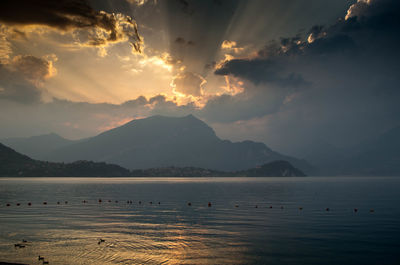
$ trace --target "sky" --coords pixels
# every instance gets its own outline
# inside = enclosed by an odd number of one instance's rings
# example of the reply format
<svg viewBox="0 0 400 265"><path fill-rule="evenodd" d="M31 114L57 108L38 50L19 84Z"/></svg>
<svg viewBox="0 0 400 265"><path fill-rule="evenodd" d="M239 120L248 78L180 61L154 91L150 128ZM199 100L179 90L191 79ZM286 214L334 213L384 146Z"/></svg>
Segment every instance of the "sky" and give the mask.
<svg viewBox="0 0 400 265"><path fill-rule="evenodd" d="M209 124L221 138L238 141L249 139L263 142L275 150L300 157L319 153L322 149L328 152L354 145L400 125L399 48L400 4L397 0L187 0L106 0L89 1L67 0L2 0L0 13L0 138L33 136L53 132L69 139L78 139L92 136L132 120L154 115L181 116L192 114Z"/></svg>

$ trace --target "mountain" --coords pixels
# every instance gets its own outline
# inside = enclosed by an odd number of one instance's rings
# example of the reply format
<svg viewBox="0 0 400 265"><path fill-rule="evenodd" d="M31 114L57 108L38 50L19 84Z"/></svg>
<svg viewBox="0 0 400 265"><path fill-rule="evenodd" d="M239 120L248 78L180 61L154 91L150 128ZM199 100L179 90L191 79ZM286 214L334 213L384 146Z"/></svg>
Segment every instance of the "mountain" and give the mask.
<svg viewBox="0 0 400 265"><path fill-rule="evenodd" d="M56 149L69 145L75 142L71 140L66 139L54 133L50 133L45 135L35 136L27 138L11 138L1 139L0 142L12 148L18 152L25 154L33 158L38 159L44 159L48 154Z"/></svg>
<svg viewBox="0 0 400 265"><path fill-rule="evenodd" d="M75 161L77 162L67 164L63 163L57 163L45 162L32 159L30 157L23 155L0 143L0 177L100 177L113 177L130 176L130 171L119 166L107 164L103 162L101 163L97 163L89 161Z"/></svg>
<svg viewBox="0 0 400 265"><path fill-rule="evenodd" d="M183 117L176 117L154 116L144 119L134 120L122 126L104 132L94 137L65 146L54 149L44 158L51 161L68 162L79 160L85 160L102 161L119 165L131 169L139 169L169 167L196 167L224 171L236 171L251 168L277 160L286 160L296 167L309 174L312 168L306 161L282 155L269 149L265 144L250 141L236 142L236 143L218 138L212 128L200 120L191 115Z"/></svg>
<svg viewBox="0 0 400 265"><path fill-rule="evenodd" d="M71 163L56 163L34 160L27 156L23 155L0 143L0 177L222 177L226 176L233 177L266 177L273 176L277 177L281 176L285 177L290 176L305 176L302 172L296 169L289 163L285 161L275 161L264 165L259 168L235 172L225 172L200 168L190 167L176 168L178 167L156 168L130 171L117 165L107 164L103 162L82 161L78 161Z"/></svg>
<svg viewBox="0 0 400 265"><path fill-rule="evenodd" d="M298 169L292 166L289 162L285 161L274 161L269 163L268 163L256 168L246 170L237 172L238 175L243 175L247 177L267 177L278 176L291 177L306 176L305 174Z"/></svg>
<svg viewBox="0 0 400 265"><path fill-rule="evenodd" d="M340 171L344 174L371 175L396 176L400 176L400 127L396 127L376 137L363 142L354 147L348 151L351 155L343 164Z"/></svg>

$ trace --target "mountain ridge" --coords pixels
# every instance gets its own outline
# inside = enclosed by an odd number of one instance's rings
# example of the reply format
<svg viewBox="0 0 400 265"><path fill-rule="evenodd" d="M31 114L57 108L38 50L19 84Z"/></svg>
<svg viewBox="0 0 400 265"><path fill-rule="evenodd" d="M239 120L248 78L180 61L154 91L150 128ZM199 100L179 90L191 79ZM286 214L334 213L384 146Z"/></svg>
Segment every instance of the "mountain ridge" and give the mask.
<svg viewBox="0 0 400 265"><path fill-rule="evenodd" d="M55 133L51 133L47 134L28 137L27 138L21 137L15 137L2 139L0 140L4 145L10 146L14 149L19 152L27 155L35 159L45 159L47 154L58 148L59 148L73 143L77 141L66 139Z"/></svg>
<svg viewBox="0 0 400 265"><path fill-rule="evenodd" d="M273 151L264 144L252 141L232 142L228 140L223 140L218 137L213 129L204 122L191 115L180 117L169 117L158 115L143 119L133 120L123 125L101 133L82 142L78 142L67 146L55 149L45 159L57 162L71 162L75 160L88 160L109 162L131 169L140 169L175 166L180 167L197 167L223 171L237 171L255 167L276 160L287 160L296 167L309 174L312 168L306 161L283 155Z"/></svg>
<svg viewBox="0 0 400 265"><path fill-rule="evenodd" d="M256 167L272 161L281 160L287 161L308 174L311 174L314 168L305 161L281 154L272 150L263 143L250 141L233 142L228 140L223 140L218 137L213 129L204 122L192 115L180 117L171 117L156 115L142 119L136 119L128 122L123 125L103 132L93 137L74 141L65 139L53 144L44 141L34 142L41 137L25 138L18 142L5 141L4 143L17 150L34 158L54 162L72 162L78 160L88 160L98 162L105 162L118 165L131 170L138 169L170 167L196 167L222 171L238 171ZM41 151L35 154L34 147ZM23 148L27 146L31 148Z"/></svg>
<svg viewBox="0 0 400 265"><path fill-rule="evenodd" d="M245 171L235 172L225 172L193 167L177 168L173 167L163 168L156 168L141 170L135 170L131 171L117 165L102 162L84 161L77 161L70 163L56 163L52 162L35 160L25 155L21 154L10 148L0 143L0 177L250 177L269 177L273 176L278 177L286 177L305 176L305 174L285 161L275 161L256 169L250 169Z"/></svg>

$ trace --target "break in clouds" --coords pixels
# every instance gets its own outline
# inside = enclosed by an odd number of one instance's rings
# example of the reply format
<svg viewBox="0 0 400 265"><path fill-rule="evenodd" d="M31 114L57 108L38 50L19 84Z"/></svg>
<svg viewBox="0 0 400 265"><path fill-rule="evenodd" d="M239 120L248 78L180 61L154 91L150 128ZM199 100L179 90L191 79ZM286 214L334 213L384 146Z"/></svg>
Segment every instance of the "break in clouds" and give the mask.
<svg viewBox="0 0 400 265"><path fill-rule="evenodd" d="M90 136L133 119L156 114L180 116L192 113L212 125L221 137L233 139L252 139L262 141L273 148L294 155L303 156L315 149L328 147L332 150L356 143L399 125L400 106L398 100L400 95L398 70L399 48L398 28L400 24L400 3L395 0L359 0L348 8L336 22L326 25L318 24L291 36L284 36L255 47L246 47L243 36L227 40L227 27L233 35L232 20L244 5L239 1L206 1L194 4L190 1L129 1L139 8L155 8L164 4L172 15L201 19L206 9L215 4L218 13L202 25L195 23L190 33L171 27L169 58L171 65L185 66L184 70L175 72L170 84L176 92L192 98L201 98L201 104L194 102L182 104L164 95L140 97L122 104L75 102L55 98L44 102L41 96L41 84L57 73L53 63L58 58L54 55L40 58L29 55L12 56L4 40L0 46L0 93L1 107L0 118L4 127L1 131L1 137L13 136L23 132L31 135L55 132L67 137L76 138ZM86 28L96 33L89 36L84 45L98 45L123 39L140 40L135 30L127 32L122 24L130 23L124 15L118 16L108 12L97 11L79 1L67 1L72 5L53 14L50 3L42 2L50 8L36 7L29 1L25 1L31 8L30 12L21 11L19 16L7 17L8 13L17 14L17 0L14 5L0 11L0 20L10 27L31 24L45 25L61 31ZM210 94L210 78L226 78L237 88L234 93L226 91ZM152 47L150 37L143 42L147 49L157 49L157 41ZM150 31L152 27L143 19L143 32ZM218 54L223 55L227 50L231 51L230 56L218 58ZM169 23L179 23L179 19L168 19ZM217 29L207 32L212 26Z"/></svg>

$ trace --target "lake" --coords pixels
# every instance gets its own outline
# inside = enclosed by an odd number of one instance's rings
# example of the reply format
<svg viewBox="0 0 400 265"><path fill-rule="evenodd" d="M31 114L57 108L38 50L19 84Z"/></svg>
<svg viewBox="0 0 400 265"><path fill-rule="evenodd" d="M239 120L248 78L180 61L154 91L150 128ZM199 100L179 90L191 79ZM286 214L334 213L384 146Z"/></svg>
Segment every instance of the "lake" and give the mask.
<svg viewBox="0 0 400 265"><path fill-rule="evenodd" d="M107 178L38 178L0 179L0 261L39 264L38 255L43 256L52 264L305 264L400 264L400 178L380 177L305 177L301 178L155 178L151 179ZM24 244L23 248L13 246L18 243Z"/></svg>

